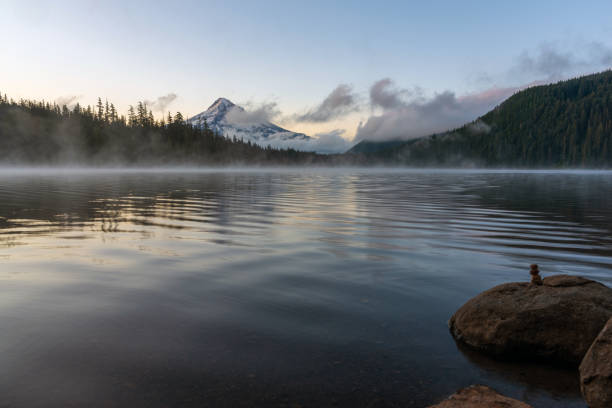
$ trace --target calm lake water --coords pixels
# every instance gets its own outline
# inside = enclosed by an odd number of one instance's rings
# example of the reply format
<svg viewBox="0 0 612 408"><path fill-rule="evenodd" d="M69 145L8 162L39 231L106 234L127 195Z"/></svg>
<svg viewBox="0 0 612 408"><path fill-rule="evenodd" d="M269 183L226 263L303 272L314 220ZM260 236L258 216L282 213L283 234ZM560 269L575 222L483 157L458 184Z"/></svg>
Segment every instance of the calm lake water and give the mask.
<svg viewBox="0 0 612 408"><path fill-rule="evenodd" d="M563 273L585 276L612 286L612 173L400 171L296 169L292 170L192 171L0 171L0 407L134 406L301 406L424 407L472 383L483 383L538 407L586 407L580 397L576 372L519 363L499 363L458 347L448 332L447 319L469 298L498 283L529 279L528 264L538 263L544 275Z"/></svg>

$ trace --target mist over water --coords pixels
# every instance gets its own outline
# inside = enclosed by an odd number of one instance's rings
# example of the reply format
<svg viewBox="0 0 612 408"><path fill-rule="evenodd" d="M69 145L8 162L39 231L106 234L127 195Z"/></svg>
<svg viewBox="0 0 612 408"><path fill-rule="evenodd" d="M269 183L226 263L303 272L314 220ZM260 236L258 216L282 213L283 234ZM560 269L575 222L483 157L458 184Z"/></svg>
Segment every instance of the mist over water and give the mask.
<svg viewBox="0 0 612 408"><path fill-rule="evenodd" d="M38 169L0 169L0 368L0 406L290 406L426 406L469 384L483 383L538 407L583 407L576 372L549 367L497 362L457 347L445 323L454 311L472 296L498 283L528 279L528 264L539 263L544 276L556 273L578 274L612 286L612 172L455 171L380 169L150 169L146 170Z"/></svg>

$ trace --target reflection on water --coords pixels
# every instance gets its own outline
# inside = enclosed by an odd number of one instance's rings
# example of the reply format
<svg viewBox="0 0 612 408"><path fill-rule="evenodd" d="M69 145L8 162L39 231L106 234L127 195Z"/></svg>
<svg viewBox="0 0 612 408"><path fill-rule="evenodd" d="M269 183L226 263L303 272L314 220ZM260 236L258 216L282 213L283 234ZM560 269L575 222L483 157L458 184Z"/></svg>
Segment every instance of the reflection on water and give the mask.
<svg viewBox="0 0 612 408"><path fill-rule="evenodd" d="M472 383L485 383L541 408L552 405L582 408L575 372L496 362L458 349L448 332L446 320L462 303L479 292L500 282L528 279L527 264L537 262L544 273L575 273L612 284L612 173L507 173L344 170L338 171L297 170L293 171L96 173L0 174L0 406L254 406L423 406Z"/></svg>

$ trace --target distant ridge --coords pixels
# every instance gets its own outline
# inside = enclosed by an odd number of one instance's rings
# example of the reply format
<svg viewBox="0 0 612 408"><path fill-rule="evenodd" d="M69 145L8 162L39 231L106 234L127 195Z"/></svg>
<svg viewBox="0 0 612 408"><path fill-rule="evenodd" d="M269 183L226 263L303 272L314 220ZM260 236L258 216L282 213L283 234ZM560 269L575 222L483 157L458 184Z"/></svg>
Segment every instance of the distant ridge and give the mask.
<svg viewBox="0 0 612 408"><path fill-rule="evenodd" d="M547 85L532 87L516 93L497 107L480 118L455 130L405 141L378 142L362 141L345 154L361 164L379 163L416 166L438 166L529 167L533 168L546 167L612 167L612 70Z"/></svg>
<svg viewBox="0 0 612 408"><path fill-rule="evenodd" d="M359 143L351 148L347 153L373 153L397 147L405 143L400 140L395 140L379 142L370 141L364 140Z"/></svg>

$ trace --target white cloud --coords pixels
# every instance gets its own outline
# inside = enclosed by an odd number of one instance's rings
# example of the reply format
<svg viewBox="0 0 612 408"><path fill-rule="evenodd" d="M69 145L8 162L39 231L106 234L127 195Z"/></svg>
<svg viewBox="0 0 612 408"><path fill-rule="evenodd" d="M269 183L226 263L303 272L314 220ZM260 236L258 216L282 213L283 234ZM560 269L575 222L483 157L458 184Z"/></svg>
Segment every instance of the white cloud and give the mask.
<svg viewBox="0 0 612 408"><path fill-rule="evenodd" d="M309 139L305 140L301 139L301 140L292 139L288 140L274 140L265 142L261 142L258 144L265 146L269 145L276 148L280 148L284 149L291 148L298 150L328 154L335 153L341 153L346 151L352 147L355 144L341 136L346 133L344 129L337 129L329 132L319 133Z"/></svg>
<svg viewBox="0 0 612 408"><path fill-rule="evenodd" d="M357 96L353 91L352 87L346 84L340 84L316 107L302 114L294 115L293 120L297 122L314 122L316 123L325 122L342 117L352 112L358 111Z"/></svg>
<svg viewBox="0 0 612 408"><path fill-rule="evenodd" d="M257 105L250 103L245 104L246 108L245 110L235 105L227 114L225 119L230 123L240 125L258 124L261 123L270 122L281 114L275 102L268 102Z"/></svg>
<svg viewBox="0 0 612 408"><path fill-rule="evenodd" d="M438 94L429 99L421 97L409 102L390 97L391 93L387 92L385 104L387 108L382 114L369 117L365 123L359 123L355 139L356 141L367 140L377 141L394 140L402 140L419 137L441 132L458 127L482 115L518 90L513 88L492 88L482 92L457 97L454 92L448 91ZM380 100L371 100L372 106L381 106Z"/></svg>
<svg viewBox="0 0 612 408"><path fill-rule="evenodd" d="M147 101L149 100L144 101L146 105L156 112L165 112L167 107L173 102L177 99L178 95L174 93L169 93L166 95L160 96L153 101Z"/></svg>

